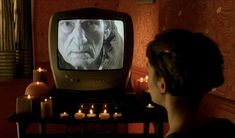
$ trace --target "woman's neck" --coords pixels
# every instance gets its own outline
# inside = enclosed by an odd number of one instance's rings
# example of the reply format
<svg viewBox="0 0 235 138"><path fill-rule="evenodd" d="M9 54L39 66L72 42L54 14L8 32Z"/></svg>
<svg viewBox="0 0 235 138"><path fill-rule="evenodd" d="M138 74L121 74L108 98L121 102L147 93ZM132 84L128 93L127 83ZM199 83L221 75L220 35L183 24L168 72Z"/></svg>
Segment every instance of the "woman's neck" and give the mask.
<svg viewBox="0 0 235 138"><path fill-rule="evenodd" d="M173 96L174 97L169 97L167 101L166 99L165 107L167 111L168 114L169 130L166 135L166 136L173 133L178 132L184 131L193 127L195 127L200 124L202 123L202 119L199 115L197 110L199 109L190 107L184 102L180 99Z"/></svg>

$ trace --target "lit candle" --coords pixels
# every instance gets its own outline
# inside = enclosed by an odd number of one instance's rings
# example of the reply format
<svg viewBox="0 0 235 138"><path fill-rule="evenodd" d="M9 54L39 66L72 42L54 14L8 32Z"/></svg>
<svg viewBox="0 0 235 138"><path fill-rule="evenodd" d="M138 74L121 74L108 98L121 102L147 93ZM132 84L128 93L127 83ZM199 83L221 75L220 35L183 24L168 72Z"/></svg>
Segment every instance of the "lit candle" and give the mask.
<svg viewBox="0 0 235 138"><path fill-rule="evenodd" d="M34 82L39 81L43 82L47 84L47 70L46 69L42 69L40 66L38 69L34 69L33 72L33 80Z"/></svg>
<svg viewBox="0 0 235 138"><path fill-rule="evenodd" d="M150 108L154 108L154 106L150 103L145 107Z"/></svg>
<svg viewBox="0 0 235 138"><path fill-rule="evenodd" d="M107 104L104 104L104 108L107 108Z"/></svg>
<svg viewBox="0 0 235 138"><path fill-rule="evenodd" d="M148 82L148 76L146 74L145 78L145 82Z"/></svg>
<svg viewBox="0 0 235 138"><path fill-rule="evenodd" d="M65 119L69 117L69 114L66 112L62 112L64 113L60 113L60 117L61 119Z"/></svg>
<svg viewBox="0 0 235 138"><path fill-rule="evenodd" d="M25 91L25 95L30 95L36 97L42 97L42 98L46 97L49 93L49 89L47 85L43 82L36 81L38 82L33 82L28 85Z"/></svg>
<svg viewBox="0 0 235 138"><path fill-rule="evenodd" d="M138 79L137 80L138 84L136 92L137 92L138 96L142 97L140 96L142 96L142 92L148 89L148 76L146 75L145 77L141 77Z"/></svg>
<svg viewBox="0 0 235 138"><path fill-rule="evenodd" d="M117 112L116 111L113 115L113 118L116 119L122 116L122 114Z"/></svg>
<svg viewBox="0 0 235 138"><path fill-rule="evenodd" d="M41 112L41 118L49 118L53 116L53 110L52 99L44 99L44 100L40 102Z"/></svg>
<svg viewBox="0 0 235 138"><path fill-rule="evenodd" d="M33 112L33 103L34 105L33 101L34 97L30 95L27 95L23 96L17 97L16 102L16 114L20 114L31 115Z"/></svg>
<svg viewBox="0 0 235 138"><path fill-rule="evenodd" d="M143 80L143 79L142 76L139 80L142 84Z"/></svg>
<svg viewBox="0 0 235 138"><path fill-rule="evenodd" d="M99 118L102 120L106 120L110 118L110 114L106 112L108 111L106 110L105 108L103 112L99 114Z"/></svg>
<svg viewBox="0 0 235 138"><path fill-rule="evenodd" d="M90 109L88 114L87 115L88 118L93 118L97 116L95 115L97 114L93 113L93 109Z"/></svg>
<svg viewBox="0 0 235 138"><path fill-rule="evenodd" d="M49 103L49 109L50 109L52 113L51 113L53 116L53 100L51 96L50 96L48 101Z"/></svg>
<svg viewBox="0 0 235 138"><path fill-rule="evenodd" d="M77 113L76 111L75 115L74 113L74 118L80 120L84 118L85 116L85 115L81 110L80 108Z"/></svg>

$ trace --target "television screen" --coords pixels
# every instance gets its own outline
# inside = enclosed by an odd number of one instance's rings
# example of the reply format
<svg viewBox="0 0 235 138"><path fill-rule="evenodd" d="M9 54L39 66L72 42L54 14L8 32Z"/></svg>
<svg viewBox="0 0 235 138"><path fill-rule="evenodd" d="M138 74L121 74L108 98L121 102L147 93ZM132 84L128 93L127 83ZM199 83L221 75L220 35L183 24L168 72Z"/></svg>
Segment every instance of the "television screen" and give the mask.
<svg viewBox="0 0 235 138"><path fill-rule="evenodd" d="M48 46L51 69L56 89L66 92L71 90L76 93L83 92L87 93L99 91L104 91L115 88L124 90L126 88L130 78L133 50L133 40L134 36L133 31L133 25L131 17L126 13L104 9L92 8L86 8L82 9L72 10L58 12L51 16L48 32ZM113 90L109 92L113 94Z"/></svg>
<svg viewBox="0 0 235 138"><path fill-rule="evenodd" d="M123 29L124 25L123 21L119 20L90 19L72 19L68 20L60 20L58 23L58 65L60 69L73 70L105 70L120 69L123 67L124 47L124 31Z"/></svg>

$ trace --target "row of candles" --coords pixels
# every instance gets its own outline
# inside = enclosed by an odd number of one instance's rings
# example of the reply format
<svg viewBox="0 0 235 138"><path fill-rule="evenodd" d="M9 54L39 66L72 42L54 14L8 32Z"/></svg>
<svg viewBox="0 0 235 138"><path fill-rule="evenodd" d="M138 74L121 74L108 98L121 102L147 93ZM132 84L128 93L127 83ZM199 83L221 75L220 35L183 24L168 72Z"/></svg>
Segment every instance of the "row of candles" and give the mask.
<svg viewBox="0 0 235 138"><path fill-rule="evenodd" d="M18 97L16 103L16 113L19 114L32 114L33 112L33 108L35 108L35 101L39 102L38 101L38 97L40 97L46 98L44 99L42 101L42 98L40 100L40 106L41 118L49 118L53 116L53 104L52 97L47 98L44 97L49 93L49 89L46 84L47 82L46 76L47 70L39 67L38 69L34 69L33 72L33 81L26 89L25 95L23 96ZM94 106L93 104L86 115L83 111L82 108L77 111L74 115L75 120L76 119L82 119L86 117L89 118L95 118L98 116L100 119L105 120L109 119L111 116L107 109L107 105L105 105L105 107L103 111L97 115L94 112ZM148 76L147 76L143 78L142 77L137 81L141 83L139 84L146 83L148 80ZM118 112L115 112L111 115L114 119L118 118L122 116L122 114ZM67 112L64 112L60 113L60 118L68 118L69 114ZM154 108L154 106L150 103L145 107L150 108Z"/></svg>
<svg viewBox="0 0 235 138"><path fill-rule="evenodd" d="M38 104L38 99L30 95L25 95L25 96L17 98L16 107L16 114L32 115L32 116L36 115L34 114L39 112L34 110L35 109L39 109L37 108ZM45 98L45 99L40 101L40 111L41 117L42 119L49 118L53 117L53 102L52 97L48 97L50 98ZM91 109L89 109L89 113L86 114L84 113L82 108L81 108L74 114L74 118L80 120L85 118L86 117L92 119L92 118L96 118L97 115L94 112L94 105L91 105ZM112 117L108 111L107 105L105 103L104 107L103 112L99 113L98 117L102 120L106 120ZM122 116L122 113L115 111L112 116L114 120ZM63 112L59 114L61 119L65 119L69 117L69 115L67 112ZM83 106L84 105L80 106L83 107Z"/></svg>
<svg viewBox="0 0 235 138"><path fill-rule="evenodd" d="M99 119L103 120L107 120L111 118L111 114L106 110L108 109L104 109L103 112L102 112L98 114L99 115L95 114L92 108L91 110L90 108L89 113L85 114L80 108L74 115L74 118L80 120L84 119L86 117L90 119L96 118L98 116L99 118ZM63 113L60 113L60 117L61 119L65 119L69 117L69 113L65 112L61 112ZM115 119L116 119L122 116L122 113L118 112L114 112L112 116L114 120Z"/></svg>
<svg viewBox="0 0 235 138"><path fill-rule="evenodd" d="M23 113L24 114L32 115L34 111L33 112L33 108L36 108L37 105L34 105L35 102L39 102L32 96L28 95L26 96L17 98L17 104L16 113L19 114ZM44 100L40 101L40 108L41 118L51 118L53 115L53 102L52 97L48 97L50 98L45 98ZM91 118L96 118L97 115L94 112L94 105L91 105L91 108L89 109L89 113L85 114L83 111L83 105L81 105L81 108L74 114L74 118L80 120L86 118L84 117ZM111 116L109 112L108 111L106 103L104 106L103 112L99 113L98 116L101 120L106 120L110 118ZM116 119L122 116L122 113L120 112L115 111L112 116L115 120ZM70 115L66 112L64 112L60 113L60 119L68 118L69 116ZM150 103L147 105L145 106L148 108L154 108L154 106Z"/></svg>
<svg viewBox="0 0 235 138"><path fill-rule="evenodd" d="M95 112L94 104L91 104L90 109L89 107L89 111L86 115L84 111L85 110L83 104L81 104L79 109L78 110L74 115L74 118L80 120L84 119L86 117L92 119L92 118L96 118L97 116L102 120L106 120L110 118L111 118L111 114L108 112L108 108L107 104L104 104L102 109L104 110L100 113L99 114L95 114L94 110ZM115 119L116 119L122 116L122 113L117 111L115 111L112 116L114 120ZM69 116L70 115L66 112L62 112L64 113L60 113L60 118L68 118Z"/></svg>

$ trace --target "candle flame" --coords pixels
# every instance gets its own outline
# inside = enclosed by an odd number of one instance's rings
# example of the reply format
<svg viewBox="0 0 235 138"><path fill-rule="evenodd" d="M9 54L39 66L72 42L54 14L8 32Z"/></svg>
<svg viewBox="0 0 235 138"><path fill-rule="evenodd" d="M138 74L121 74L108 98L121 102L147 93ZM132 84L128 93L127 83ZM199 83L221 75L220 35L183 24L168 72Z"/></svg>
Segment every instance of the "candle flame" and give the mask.
<svg viewBox="0 0 235 138"><path fill-rule="evenodd" d="M108 110L104 109L103 113L107 113L107 111Z"/></svg>
<svg viewBox="0 0 235 138"><path fill-rule="evenodd" d="M68 113L64 112L62 113L65 115Z"/></svg>
<svg viewBox="0 0 235 138"><path fill-rule="evenodd" d="M39 66L38 71L41 72L42 70L41 66L40 68Z"/></svg>
<svg viewBox="0 0 235 138"><path fill-rule="evenodd" d="M150 108L154 108L154 106L150 103L145 107Z"/></svg>
<svg viewBox="0 0 235 138"><path fill-rule="evenodd" d="M146 77L141 77L137 80L142 83L144 82L148 82L148 75L144 76Z"/></svg>
<svg viewBox="0 0 235 138"><path fill-rule="evenodd" d="M32 97L29 95L27 95L27 98L30 99Z"/></svg>
<svg viewBox="0 0 235 138"><path fill-rule="evenodd" d="M143 82L143 78L141 76L140 80L141 84Z"/></svg>
<svg viewBox="0 0 235 138"><path fill-rule="evenodd" d="M94 105L92 103L91 108L94 108Z"/></svg>
<svg viewBox="0 0 235 138"><path fill-rule="evenodd" d="M148 76L146 74L145 78L145 82L148 82Z"/></svg>
<svg viewBox="0 0 235 138"><path fill-rule="evenodd" d="M91 108L89 112L91 113L89 114L93 114L93 110Z"/></svg>
<svg viewBox="0 0 235 138"><path fill-rule="evenodd" d="M49 99L44 99L45 102L49 101L47 100Z"/></svg>
<svg viewBox="0 0 235 138"><path fill-rule="evenodd" d="M81 110L79 108L78 113L81 113Z"/></svg>
<svg viewBox="0 0 235 138"><path fill-rule="evenodd" d="M38 85L41 83L38 81L35 83Z"/></svg>

